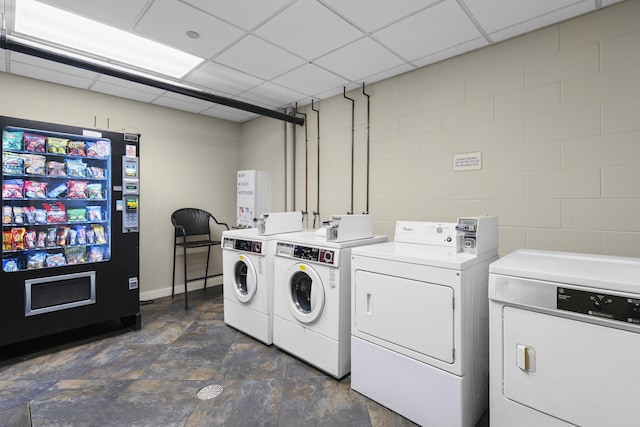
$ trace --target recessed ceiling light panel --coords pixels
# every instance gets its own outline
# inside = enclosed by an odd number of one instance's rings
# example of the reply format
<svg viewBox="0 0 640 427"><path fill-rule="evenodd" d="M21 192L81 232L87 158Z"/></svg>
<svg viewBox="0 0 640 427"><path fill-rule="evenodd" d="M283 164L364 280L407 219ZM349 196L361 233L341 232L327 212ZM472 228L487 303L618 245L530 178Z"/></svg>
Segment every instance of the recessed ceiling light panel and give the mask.
<svg viewBox="0 0 640 427"><path fill-rule="evenodd" d="M48 43L99 56L124 64L128 64L168 76L180 78L204 60L190 54L101 23L31 0L16 1L14 33L44 41Z"/></svg>

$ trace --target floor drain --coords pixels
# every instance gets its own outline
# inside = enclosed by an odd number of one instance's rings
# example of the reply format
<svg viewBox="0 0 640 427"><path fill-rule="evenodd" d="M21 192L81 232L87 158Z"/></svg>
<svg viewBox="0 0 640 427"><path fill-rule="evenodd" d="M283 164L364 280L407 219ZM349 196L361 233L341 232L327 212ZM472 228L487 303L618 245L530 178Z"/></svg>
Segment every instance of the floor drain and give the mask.
<svg viewBox="0 0 640 427"><path fill-rule="evenodd" d="M198 399L203 400L213 399L222 393L223 387L219 385L208 385L199 390L197 394Z"/></svg>

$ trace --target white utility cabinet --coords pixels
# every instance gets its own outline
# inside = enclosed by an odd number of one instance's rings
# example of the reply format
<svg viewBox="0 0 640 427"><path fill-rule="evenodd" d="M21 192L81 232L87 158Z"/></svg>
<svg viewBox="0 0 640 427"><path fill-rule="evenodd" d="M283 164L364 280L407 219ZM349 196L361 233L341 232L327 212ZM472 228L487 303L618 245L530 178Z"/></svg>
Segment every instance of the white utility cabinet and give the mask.
<svg viewBox="0 0 640 427"><path fill-rule="evenodd" d="M267 171L251 170L243 170L237 172L237 198L236 225L239 227L254 227L254 219L259 217L264 213L269 212L269 175Z"/></svg>

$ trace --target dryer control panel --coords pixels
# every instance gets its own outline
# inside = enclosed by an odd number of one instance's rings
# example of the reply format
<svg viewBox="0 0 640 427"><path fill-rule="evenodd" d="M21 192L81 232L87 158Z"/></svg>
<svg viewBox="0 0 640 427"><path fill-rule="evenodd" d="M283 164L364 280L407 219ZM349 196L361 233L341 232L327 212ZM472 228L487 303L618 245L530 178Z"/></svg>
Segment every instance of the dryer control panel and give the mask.
<svg viewBox="0 0 640 427"><path fill-rule="evenodd" d="M640 324L640 299L622 296L611 295L600 293L580 290L569 288L557 287L557 309L564 310L629 323Z"/></svg>

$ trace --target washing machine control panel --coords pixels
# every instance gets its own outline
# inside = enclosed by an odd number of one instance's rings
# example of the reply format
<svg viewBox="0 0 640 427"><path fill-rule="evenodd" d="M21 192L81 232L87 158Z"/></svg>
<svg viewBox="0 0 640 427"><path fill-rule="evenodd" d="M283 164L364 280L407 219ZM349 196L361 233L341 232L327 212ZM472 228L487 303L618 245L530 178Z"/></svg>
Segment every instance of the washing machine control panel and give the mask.
<svg viewBox="0 0 640 427"><path fill-rule="evenodd" d="M234 238L224 237L223 244L223 248L230 249L234 249L240 251L253 253L262 254L262 242L258 241L254 241Z"/></svg>
<svg viewBox="0 0 640 427"><path fill-rule="evenodd" d="M640 324L640 298L605 294L596 292L579 290L570 288L557 287L557 309L564 310L584 314L597 317L620 321L625 323Z"/></svg>
<svg viewBox="0 0 640 427"><path fill-rule="evenodd" d="M331 265L335 265L335 251L321 248L299 245L281 242L277 242L276 255L280 255L323 264Z"/></svg>

